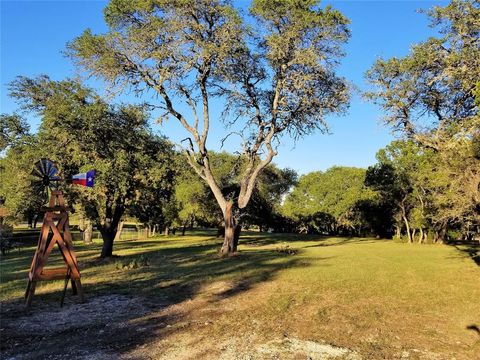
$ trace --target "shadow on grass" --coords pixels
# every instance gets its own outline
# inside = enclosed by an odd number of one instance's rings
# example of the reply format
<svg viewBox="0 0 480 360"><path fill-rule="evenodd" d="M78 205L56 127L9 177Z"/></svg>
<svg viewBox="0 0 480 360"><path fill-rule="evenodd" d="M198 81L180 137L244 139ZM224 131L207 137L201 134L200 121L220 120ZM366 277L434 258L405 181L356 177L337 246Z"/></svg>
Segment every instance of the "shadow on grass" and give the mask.
<svg viewBox="0 0 480 360"><path fill-rule="evenodd" d="M472 241L468 242L464 241L450 241L446 244L453 246L457 250L461 253L459 254L465 255L469 257L475 262L477 266L480 266L480 243L477 241Z"/></svg>
<svg viewBox="0 0 480 360"><path fill-rule="evenodd" d="M107 357L129 352L138 347L166 338L188 326L188 311L163 311L174 305L180 305L203 293L204 289L210 285L219 282L225 284L216 294L208 294L210 304L231 298L275 277L282 269L308 265L308 260L263 249L247 250L229 258L222 258L217 255L219 240L211 237L194 240L177 241L173 238L125 241L118 242L115 246L116 251L131 249L134 253L105 261L97 261L91 247L83 246L75 247L81 266L88 304L80 305L70 301L62 310L58 306L61 289L44 291L34 297L33 308L25 309L21 297L3 302L0 312L2 323L2 357L42 358L42 356L61 356L97 353ZM26 285L26 275L33 253L32 249L25 249L17 256L2 264L2 269L11 274L5 278L6 281L19 280L23 269ZM148 260L148 266L124 269L123 265L134 262L142 256ZM67 325L57 328L52 325L51 316L65 317ZM32 316L43 324L45 331L40 331L27 320ZM90 311L89 306L97 306L99 310L88 317L80 314ZM89 283L88 278L98 278L97 282ZM98 321L89 321L93 317L98 317ZM111 298L111 304L102 300ZM64 343L72 344L66 350ZM54 335L45 337L44 332Z"/></svg>
<svg viewBox="0 0 480 360"><path fill-rule="evenodd" d="M337 246L346 245L344 244L363 243L388 242L392 241L391 239L387 239L363 238L351 237L347 238L337 237L338 238L328 237L321 242L317 244L306 246L306 248L324 247Z"/></svg>

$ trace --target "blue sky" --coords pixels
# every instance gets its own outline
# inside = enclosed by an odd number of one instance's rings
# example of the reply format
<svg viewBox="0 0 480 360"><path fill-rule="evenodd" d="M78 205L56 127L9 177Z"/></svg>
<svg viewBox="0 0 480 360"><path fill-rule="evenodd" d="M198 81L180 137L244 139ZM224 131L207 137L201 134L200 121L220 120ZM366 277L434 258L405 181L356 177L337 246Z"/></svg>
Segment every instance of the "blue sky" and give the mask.
<svg viewBox="0 0 480 360"><path fill-rule="evenodd" d="M72 77L77 73L70 60L61 55L66 43L80 34L85 28L91 28L94 33L106 32L102 11L106 1L1 1L1 53L0 76L1 88L0 109L1 113L12 113L18 106L8 97L7 84L19 75L30 76L45 74L56 80ZM426 16L417 12L418 9L427 9L435 5L446 5L447 1L395 1L323 0L322 5L329 4L338 9L351 20L352 37L345 49L347 53L338 71L361 90L367 87L362 76L378 57L402 56L407 54L412 44L420 42L435 34L435 30L429 28ZM375 163L375 153L392 140L390 130L381 125L382 112L374 106L354 96L347 116L329 118L332 135L313 134L295 142L286 139L274 161L279 166L292 168L301 173L326 169L334 165L366 167ZM153 125L154 129L176 140L181 139L184 134L178 125L171 121L163 125ZM219 140L225 132L220 123L214 123L209 148L219 150ZM29 121L35 130L39 120L29 115ZM100 92L104 91L103 85L98 82L91 82ZM225 146L227 150L234 150L234 140ZM248 2L238 0L237 5L247 8ZM122 97L123 101L141 101L130 97Z"/></svg>

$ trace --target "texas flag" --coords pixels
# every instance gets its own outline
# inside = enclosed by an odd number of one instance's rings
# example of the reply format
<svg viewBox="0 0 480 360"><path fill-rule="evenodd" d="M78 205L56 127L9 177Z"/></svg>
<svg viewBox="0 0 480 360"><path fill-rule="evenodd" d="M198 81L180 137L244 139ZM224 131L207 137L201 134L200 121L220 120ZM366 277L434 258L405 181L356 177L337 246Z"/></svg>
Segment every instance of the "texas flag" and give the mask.
<svg viewBox="0 0 480 360"><path fill-rule="evenodd" d="M95 170L92 170L85 173L83 173L77 174L72 176L72 183L75 184L89 187L93 187L94 186Z"/></svg>

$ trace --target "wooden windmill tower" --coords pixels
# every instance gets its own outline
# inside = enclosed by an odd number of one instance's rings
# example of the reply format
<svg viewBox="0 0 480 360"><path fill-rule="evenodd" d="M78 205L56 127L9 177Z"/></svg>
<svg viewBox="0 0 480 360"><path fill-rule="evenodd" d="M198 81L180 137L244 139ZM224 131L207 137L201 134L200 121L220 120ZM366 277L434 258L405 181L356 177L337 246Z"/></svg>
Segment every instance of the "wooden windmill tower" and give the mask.
<svg viewBox="0 0 480 360"><path fill-rule="evenodd" d="M73 293L78 294L81 302L84 302L84 294L80 279L80 273L77 260L73 249L73 245L69 225L68 209L65 204L62 191L58 190L58 183L61 179L58 176L58 170L53 162L47 159L42 159L36 164L35 169L31 174L37 178L31 185L38 191L42 191L47 195L47 199L50 192L48 206L41 209L45 211L44 218L36 251L34 255L28 276L28 283L25 295L27 307L31 305L35 291L36 285L38 281L64 279L65 283L61 300L62 306L69 281L71 282ZM46 264L55 245L57 245L64 262L65 266L56 268L47 268Z"/></svg>

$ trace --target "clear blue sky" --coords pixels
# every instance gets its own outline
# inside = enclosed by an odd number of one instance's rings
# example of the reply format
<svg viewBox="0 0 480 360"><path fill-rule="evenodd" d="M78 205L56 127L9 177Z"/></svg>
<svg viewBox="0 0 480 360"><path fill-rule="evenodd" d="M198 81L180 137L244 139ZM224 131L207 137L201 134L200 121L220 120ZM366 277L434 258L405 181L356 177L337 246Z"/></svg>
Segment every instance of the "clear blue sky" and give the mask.
<svg viewBox="0 0 480 360"><path fill-rule="evenodd" d="M31 76L46 74L56 80L75 76L76 71L70 61L61 54L67 43L88 27L95 33L106 32L102 12L105 1L1 1L1 64L0 68L1 94L1 113L12 113L17 105L8 97L6 85L18 75ZM378 57L401 56L407 54L412 44L419 42L436 33L428 25L428 20L424 14L417 13L417 9L426 9L436 5L445 5L447 1L399 1L323 0L322 5L329 4L343 12L351 21L352 38L346 47L347 55L339 69L340 73L361 89L366 89L363 74ZM279 154L274 160L279 166L292 168L301 173L325 169L334 165L366 167L375 163L375 152L393 140L389 130L380 124L382 114L376 107L354 96L348 115L329 119L332 135L313 134L294 143L288 140L279 148ZM170 122L161 127L154 124L155 130L165 134L175 140L183 135L179 126ZM210 140L210 148L218 149L223 129L217 123ZM38 124L38 119L28 117L34 130ZM237 1L238 6L247 7L248 1ZM100 92L104 91L101 83L93 82ZM128 96L121 100L137 101Z"/></svg>

